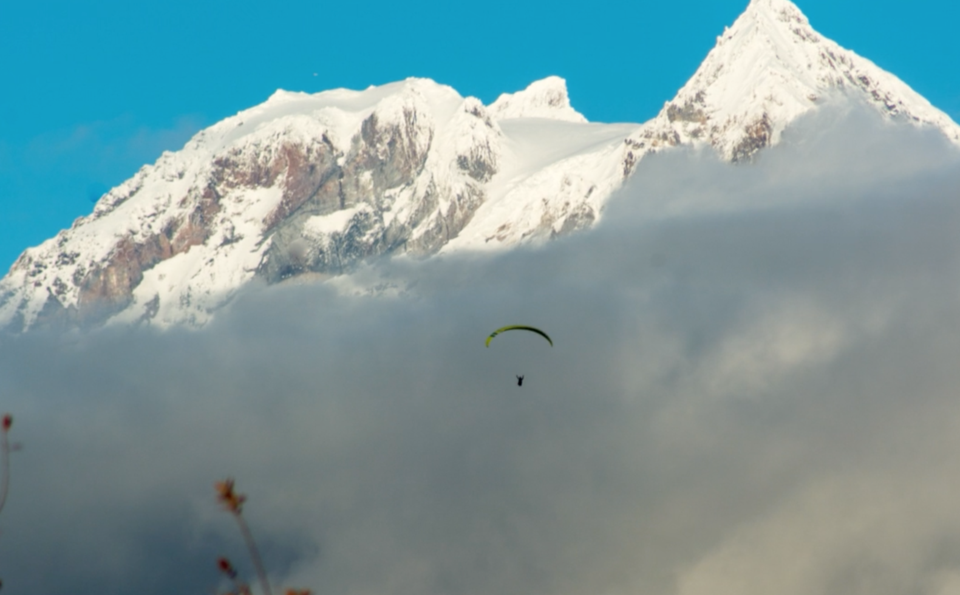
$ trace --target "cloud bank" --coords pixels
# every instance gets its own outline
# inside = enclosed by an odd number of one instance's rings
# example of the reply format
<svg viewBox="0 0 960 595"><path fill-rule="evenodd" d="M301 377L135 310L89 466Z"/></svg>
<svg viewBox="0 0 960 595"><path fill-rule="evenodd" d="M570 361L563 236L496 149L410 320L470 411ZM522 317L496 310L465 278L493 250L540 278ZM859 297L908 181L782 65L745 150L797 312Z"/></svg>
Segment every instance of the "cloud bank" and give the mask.
<svg viewBox="0 0 960 595"><path fill-rule="evenodd" d="M859 111L836 109L802 122L785 145L766 151L753 166L727 166L705 153L677 151L648 158L593 231L500 256L448 256L421 262L399 260L371 265L355 281L388 289L378 296L353 295L330 286L290 285L251 290L201 332L114 330L78 335L29 335L0 343L0 391L24 450L15 454L10 498L0 520L0 575L9 588L36 593L209 593L219 585L214 559L227 554L252 578L237 530L214 502L212 482L230 474L249 497L246 514L277 584L308 587L320 594L570 595L635 592L684 595L951 593L960 591L960 508L955 504L960 448L960 367L960 156L932 134L882 123ZM506 333L484 348L490 330L511 323L533 324L550 332L555 348L533 334Z"/></svg>

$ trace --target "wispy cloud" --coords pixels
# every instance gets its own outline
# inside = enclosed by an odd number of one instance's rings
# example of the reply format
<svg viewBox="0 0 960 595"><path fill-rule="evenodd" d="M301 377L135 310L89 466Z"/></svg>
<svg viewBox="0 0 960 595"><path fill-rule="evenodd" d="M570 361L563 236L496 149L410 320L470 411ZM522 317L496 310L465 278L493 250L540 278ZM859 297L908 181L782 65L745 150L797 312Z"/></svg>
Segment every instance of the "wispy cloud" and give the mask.
<svg viewBox="0 0 960 595"><path fill-rule="evenodd" d="M164 150L178 150L202 126L202 119L194 116L181 117L166 127L148 127L138 124L132 116L127 115L113 120L79 125L70 129L53 131L40 135L21 145L0 143L0 198L3 202L4 217L0 219L0 266L5 260L9 265L26 248L51 237L58 231L69 226L76 217L92 212L92 203L113 186L127 179L143 165L154 162Z"/></svg>
<svg viewBox="0 0 960 595"><path fill-rule="evenodd" d="M168 127L153 128L137 124L133 116L125 115L112 120L80 124L70 129L46 133L35 138L27 145L23 158L23 163L38 170L53 167L71 173L84 172L92 176L102 176L105 183L113 183L118 173L122 176L118 181L122 181L142 165L155 161L164 150L175 150L181 148L190 137L200 129L202 122L197 116L184 116L179 118ZM120 168L125 168L123 173L116 172Z"/></svg>
<svg viewBox="0 0 960 595"><path fill-rule="evenodd" d="M380 263L364 273L399 292L395 297L345 296L326 286L282 286L252 290L201 332L116 330L85 335L27 336L0 344L0 388L26 448L16 456L10 500L0 520L4 582L30 592L160 593L209 590L217 582L216 555L240 559L243 546L225 514L217 511L211 483L230 474L250 499L245 511L277 580L328 592L580 595L595 592L700 593L949 593L960 580L960 516L951 490L960 480L960 403L955 399L960 351L960 207L958 155L930 134L889 126L857 114L828 114L803 124L791 145L765 152L754 166L728 166L705 154L677 152L650 158L595 230L539 247L494 257L461 257ZM533 335L503 334L487 349L482 342L493 327L526 322L549 330L555 348Z"/></svg>

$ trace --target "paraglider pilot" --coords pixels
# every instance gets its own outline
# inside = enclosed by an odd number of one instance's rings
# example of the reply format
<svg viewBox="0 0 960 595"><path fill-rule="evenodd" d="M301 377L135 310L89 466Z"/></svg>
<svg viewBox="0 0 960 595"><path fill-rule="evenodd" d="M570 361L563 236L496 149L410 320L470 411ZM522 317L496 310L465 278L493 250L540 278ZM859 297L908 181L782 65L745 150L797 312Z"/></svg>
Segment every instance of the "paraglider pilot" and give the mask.
<svg viewBox="0 0 960 595"><path fill-rule="evenodd" d="M517 375L517 385L521 387L524 379L524 376L522 375Z"/></svg>

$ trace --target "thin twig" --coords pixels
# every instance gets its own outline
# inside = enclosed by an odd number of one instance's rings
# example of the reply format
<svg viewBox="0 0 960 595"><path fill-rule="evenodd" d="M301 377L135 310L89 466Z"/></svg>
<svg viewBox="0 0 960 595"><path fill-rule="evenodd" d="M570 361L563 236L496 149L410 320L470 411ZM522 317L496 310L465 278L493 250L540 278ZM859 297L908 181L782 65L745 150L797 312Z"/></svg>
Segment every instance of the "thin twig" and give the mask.
<svg viewBox="0 0 960 595"><path fill-rule="evenodd" d="M241 532L247 545L253 563L263 590L266 595L273 595L269 585L261 558L250 530L240 512L236 511L234 515L240 527Z"/></svg>
<svg viewBox="0 0 960 595"><path fill-rule="evenodd" d="M8 431L12 422L12 417L8 414L3 416L0 428L0 452L0 484L0 511L4 507L7 497L9 485L9 453L10 451L8 437Z"/></svg>

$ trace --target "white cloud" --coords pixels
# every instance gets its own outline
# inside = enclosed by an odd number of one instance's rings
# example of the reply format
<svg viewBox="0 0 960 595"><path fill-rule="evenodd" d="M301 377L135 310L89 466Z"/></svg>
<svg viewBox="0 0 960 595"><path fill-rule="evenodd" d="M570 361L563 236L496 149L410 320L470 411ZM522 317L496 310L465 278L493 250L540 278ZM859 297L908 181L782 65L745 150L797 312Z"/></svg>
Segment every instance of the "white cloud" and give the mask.
<svg viewBox="0 0 960 595"><path fill-rule="evenodd" d="M206 591L216 584L215 556L242 559L242 540L213 500L212 481L232 474L249 497L246 513L276 578L320 592L568 595L638 592L658 594L915 592L941 594L956 588L960 554L960 520L953 501L960 478L960 403L955 399L960 351L960 170L935 137L856 117L805 123L793 146L770 150L749 168L723 165L706 155L677 152L643 161L640 176L591 232L506 255L379 263L365 273L398 289L388 297L339 295L328 286L293 285L251 290L203 332L108 331L86 335L23 337L0 344L0 389L16 419L13 436L27 447L15 456L10 500L0 519L0 570L6 584L34 592L112 593ZM482 341L493 328L518 321L548 329L556 347L522 333L504 334L488 350Z"/></svg>

